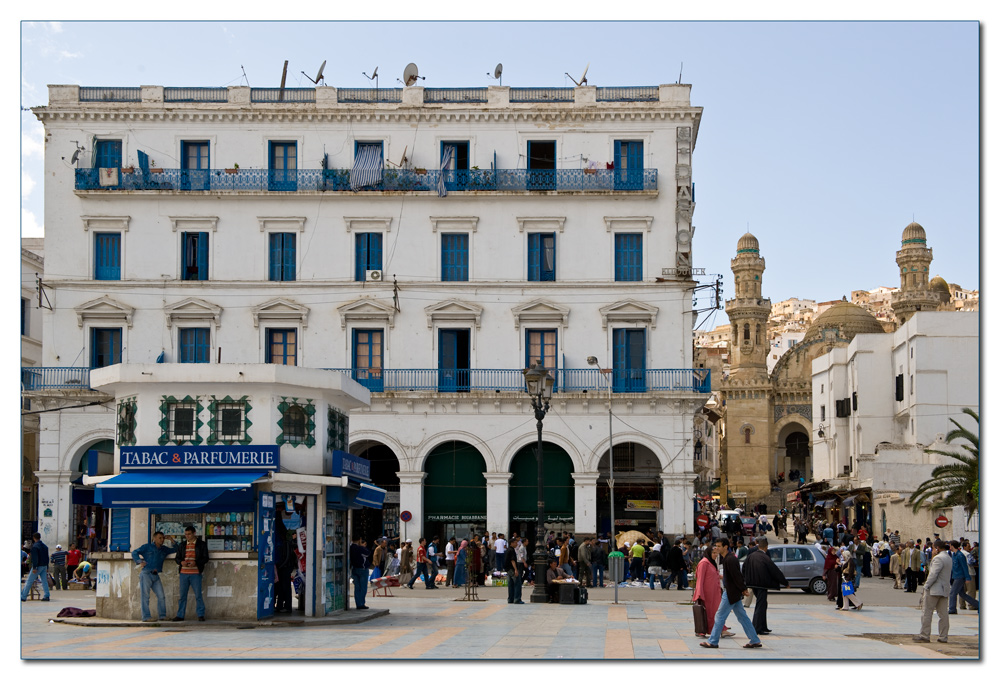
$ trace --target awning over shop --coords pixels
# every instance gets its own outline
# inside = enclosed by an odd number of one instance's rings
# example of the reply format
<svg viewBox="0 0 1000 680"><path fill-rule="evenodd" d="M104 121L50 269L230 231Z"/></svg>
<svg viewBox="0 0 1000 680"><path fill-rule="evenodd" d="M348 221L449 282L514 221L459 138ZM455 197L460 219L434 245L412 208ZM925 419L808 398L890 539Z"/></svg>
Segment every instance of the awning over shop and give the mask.
<svg viewBox="0 0 1000 680"><path fill-rule="evenodd" d="M359 505L371 508L381 509L384 503L386 494L386 490L380 488L369 484L362 483L358 492L354 500Z"/></svg>
<svg viewBox="0 0 1000 680"><path fill-rule="evenodd" d="M853 495L844 499L842 503L842 507L845 508L852 507L855 503L855 502L858 497L857 495Z"/></svg>
<svg viewBox="0 0 1000 680"><path fill-rule="evenodd" d="M242 491L247 494L253 481L261 477L261 472L234 471L228 472L157 471L153 472L131 472L123 473L97 484L95 495L95 502L105 508L169 508L175 510L189 510L204 506L230 491Z"/></svg>

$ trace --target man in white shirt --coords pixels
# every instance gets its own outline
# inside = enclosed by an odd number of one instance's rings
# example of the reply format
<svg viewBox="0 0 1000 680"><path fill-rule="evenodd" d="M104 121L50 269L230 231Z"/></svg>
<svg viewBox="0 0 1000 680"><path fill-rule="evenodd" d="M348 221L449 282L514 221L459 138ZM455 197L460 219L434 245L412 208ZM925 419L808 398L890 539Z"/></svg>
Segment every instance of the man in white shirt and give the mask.
<svg viewBox="0 0 1000 680"><path fill-rule="evenodd" d="M501 569L505 563L504 554L507 547L507 543L505 539L505 535L503 533L499 533L494 543L495 559L494 563L495 563L497 569Z"/></svg>
<svg viewBox="0 0 1000 680"><path fill-rule="evenodd" d="M456 541L455 537L451 537L447 543L445 548L446 566L447 570L446 581L446 587L451 586L454 578L455 563L457 552L455 545Z"/></svg>

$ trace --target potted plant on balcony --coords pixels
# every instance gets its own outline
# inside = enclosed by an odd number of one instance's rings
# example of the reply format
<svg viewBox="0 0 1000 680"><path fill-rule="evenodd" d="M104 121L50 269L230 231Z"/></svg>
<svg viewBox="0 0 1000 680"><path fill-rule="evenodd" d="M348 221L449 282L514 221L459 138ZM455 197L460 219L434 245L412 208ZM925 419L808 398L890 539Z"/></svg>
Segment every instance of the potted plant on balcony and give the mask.
<svg viewBox="0 0 1000 680"><path fill-rule="evenodd" d="M163 172L163 168L156 167L155 159L150 159L150 166L149 172L158 174Z"/></svg>
<svg viewBox="0 0 1000 680"><path fill-rule="evenodd" d="M239 164L234 162L234 166L231 168L226 168L225 170L226 174L237 174L239 170Z"/></svg>
<svg viewBox="0 0 1000 680"><path fill-rule="evenodd" d="M122 171L123 174L133 174L135 169L133 164L129 164L128 166L122 167L121 171Z"/></svg>
<svg viewBox="0 0 1000 680"><path fill-rule="evenodd" d="M415 168L413 172L417 175L426 175L428 171L424 168Z"/></svg>

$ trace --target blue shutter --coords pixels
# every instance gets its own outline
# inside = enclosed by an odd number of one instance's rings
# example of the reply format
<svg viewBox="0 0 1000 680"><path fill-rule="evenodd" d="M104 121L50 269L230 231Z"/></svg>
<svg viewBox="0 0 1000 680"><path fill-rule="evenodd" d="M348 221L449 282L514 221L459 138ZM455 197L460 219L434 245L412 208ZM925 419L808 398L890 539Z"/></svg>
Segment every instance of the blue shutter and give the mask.
<svg viewBox="0 0 1000 680"><path fill-rule="evenodd" d="M541 235L540 256L540 260L539 264L541 273L540 279L544 281L556 281L555 252L555 233Z"/></svg>
<svg viewBox="0 0 1000 680"><path fill-rule="evenodd" d="M296 234L286 233L283 240L283 281L296 281Z"/></svg>
<svg viewBox="0 0 1000 680"><path fill-rule="evenodd" d="M110 510L111 515L110 528L110 536L108 550L116 552L123 552L130 551L130 521L131 509L114 509Z"/></svg>
<svg viewBox="0 0 1000 680"><path fill-rule="evenodd" d="M468 281L468 234L442 234L442 281Z"/></svg>
<svg viewBox="0 0 1000 680"><path fill-rule="evenodd" d="M642 281L642 234L616 234L615 239L615 281Z"/></svg>
<svg viewBox="0 0 1000 680"><path fill-rule="evenodd" d="M147 171L149 170L149 162L148 155L144 152L140 150L137 150L137 156L139 168L140 170Z"/></svg>
<svg viewBox="0 0 1000 680"><path fill-rule="evenodd" d="M269 234L269 280L274 281L281 281L281 266L282 262L281 243L281 234Z"/></svg>
<svg viewBox="0 0 1000 680"><path fill-rule="evenodd" d="M195 355L194 363L210 363L210 334L209 329L205 328L194 329L195 341L194 346Z"/></svg>
<svg viewBox="0 0 1000 680"><path fill-rule="evenodd" d="M645 329L614 329L613 334L613 391L618 392L645 392Z"/></svg>
<svg viewBox="0 0 1000 680"><path fill-rule="evenodd" d="M376 270L382 270L382 233L372 233L370 237L369 269Z"/></svg>
<svg viewBox="0 0 1000 680"><path fill-rule="evenodd" d="M96 142L95 149L96 167L101 168L120 168L122 163L122 142L119 140L100 140Z"/></svg>
<svg viewBox="0 0 1000 680"><path fill-rule="evenodd" d="M367 241L366 234L356 234L355 262L355 281L364 281L367 267Z"/></svg>
<svg viewBox="0 0 1000 680"><path fill-rule="evenodd" d="M541 234L528 234L528 281L541 281Z"/></svg>
<svg viewBox="0 0 1000 680"><path fill-rule="evenodd" d="M199 232L197 235L197 258L198 280L208 280L208 242L209 236L208 232Z"/></svg>
<svg viewBox="0 0 1000 680"><path fill-rule="evenodd" d="M117 233L95 233L95 280L121 280L120 257L120 245L121 235Z"/></svg>

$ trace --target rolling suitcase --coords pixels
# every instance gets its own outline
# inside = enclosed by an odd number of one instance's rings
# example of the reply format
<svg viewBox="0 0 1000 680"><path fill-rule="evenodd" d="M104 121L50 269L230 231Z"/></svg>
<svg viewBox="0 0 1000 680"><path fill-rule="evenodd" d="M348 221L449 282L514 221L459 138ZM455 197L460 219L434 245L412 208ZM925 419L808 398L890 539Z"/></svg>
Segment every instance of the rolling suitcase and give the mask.
<svg viewBox="0 0 1000 680"><path fill-rule="evenodd" d="M709 624L705 607L703 601L699 599L694 603L692 608L693 610L695 633L698 635L708 635L710 632Z"/></svg>

